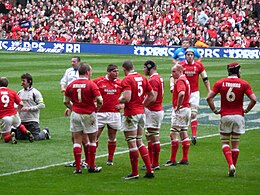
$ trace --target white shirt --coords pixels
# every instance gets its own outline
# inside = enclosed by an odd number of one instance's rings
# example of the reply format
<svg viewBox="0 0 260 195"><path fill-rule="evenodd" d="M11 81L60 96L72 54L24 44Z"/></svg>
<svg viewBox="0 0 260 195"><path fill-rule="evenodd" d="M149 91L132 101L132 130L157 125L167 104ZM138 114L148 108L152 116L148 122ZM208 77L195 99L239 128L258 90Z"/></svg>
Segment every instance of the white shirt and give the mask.
<svg viewBox="0 0 260 195"><path fill-rule="evenodd" d="M60 82L60 85L63 84L67 86L73 81L79 78L79 74L77 70L71 67L72 68L68 68L65 72Z"/></svg>

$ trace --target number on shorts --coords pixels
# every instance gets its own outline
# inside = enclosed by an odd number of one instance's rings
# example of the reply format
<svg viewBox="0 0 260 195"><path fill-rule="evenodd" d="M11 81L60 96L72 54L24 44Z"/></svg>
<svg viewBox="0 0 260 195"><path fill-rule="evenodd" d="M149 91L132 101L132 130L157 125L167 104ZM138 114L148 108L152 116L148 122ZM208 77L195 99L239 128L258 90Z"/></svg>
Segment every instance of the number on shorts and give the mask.
<svg viewBox="0 0 260 195"><path fill-rule="evenodd" d="M9 96L5 94L3 96L2 94L1 100L4 105L4 107L7 107L10 100Z"/></svg>
<svg viewBox="0 0 260 195"><path fill-rule="evenodd" d="M78 96L78 101L81 102L82 102L81 88L79 88L78 90L77 88Z"/></svg>
<svg viewBox="0 0 260 195"><path fill-rule="evenodd" d="M227 101L231 102L235 101L235 97L236 97L234 92L232 92L233 88L231 87L230 87L226 95L226 97Z"/></svg>

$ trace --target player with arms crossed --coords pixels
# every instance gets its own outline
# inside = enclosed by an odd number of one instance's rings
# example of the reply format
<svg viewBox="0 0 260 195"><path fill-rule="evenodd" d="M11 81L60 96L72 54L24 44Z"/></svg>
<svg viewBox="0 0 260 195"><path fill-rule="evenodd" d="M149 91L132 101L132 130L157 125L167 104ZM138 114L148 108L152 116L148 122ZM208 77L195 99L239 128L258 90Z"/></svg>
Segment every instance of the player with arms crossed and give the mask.
<svg viewBox="0 0 260 195"><path fill-rule="evenodd" d="M12 145L17 143L15 136L15 132L10 133L12 132L11 131L12 126L16 128L24 134L28 136L29 141L32 142L34 141L34 138L30 131L27 130L24 125L21 124L21 120L18 113L14 106L14 103L18 105L18 110L19 110L23 107L23 103L19 96L18 96L16 92L8 88L7 89L8 83L8 81L6 77L1 77L0 80L0 132L2 135L2 139L6 142L12 141Z"/></svg>
<svg viewBox="0 0 260 195"><path fill-rule="evenodd" d="M104 101L102 107L98 111L97 115L98 121L98 134L97 139L99 138L105 126L107 126L108 130L108 141L107 145L108 149L108 154L107 165L113 165L113 160L114 154L116 147L116 136L117 130L121 128L121 116L120 111L124 106L124 104L119 104L118 100L121 94L122 89L121 85L121 81L118 77L118 67L114 64L109 64L107 68L107 75L99 77L93 80L99 88L101 94ZM97 145L98 147L98 140Z"/></svg>
<svg viewBox="0 0 260 195"><path fill-rule="evenodd" d="M186 56L186 60L180 63L184 68L184 73L186 76L190 84L191 92L190 100L191 110L191 129L192 135L191 140L194 145L196 144L197 140L197 130L198 126L197 115L199 107L200 98L199 85L199 76L201 77L205 86L207 91L209 92L210 90L210 84L204 65L200 62L194 60L194 50L190 49L187 49L185 55Z"/></svg>
<svg viewBox="0 0 260 195"><path fill-rule="evenodd" d="M89 161L88 172L92 173L101 171L102 167L98 167L95 165L96 147L96 141L98 129L97 123L96 110L98 107L98 109L102 106L103 102L100 92L98 88L94 82L90 80L92 72L91 66L86 63L83 62L79 64L78 73L79 71L79 78L71 83L69 85L66 89L64 99L64 103L66 107L72 110L70 121L70 126L72 134L73 142L73 150L76 166L76 170L73 172L77 174L82 174L81 167L81 158L82 150L81 145L83 140L84 134L87 134L89 139ZM97 105L97 108L94 102L96 101Z"/></svg>
<svg viewBox="0 0 260 195"><path fill-rule="evenodd" d="M228 174L230 177L234 177L236 172L236 164L238 159L239 153L239 147L240 135L245 133L245 125L244 114L249 112L253 108L256 103L257 99L251 88L250 84L244 80L240 79L240 66L237 62L233 62L227 66L228 74L229 76L218 81L214 85L212 89L209 93L207 97L207 101L212 111L216 114L221 114L219 129L222 145L222 150L228 164L229 169ZM221 100L221 106L220 111L216 109L213 99L220 92ZM246 108L247 109L243 109L244 97L245 93L250 101ZM232 148L230 148L230 142Z"/></svg>
<svg viewBox="0 0 260 195"><path fill-rule="evenodd" d="M153 170L158 170L160 169L159 164L160 144L159 137L159 132L163 118L164 114L163 106L162 105L164 90L164 83L163 79L159 74L157 71L157 67L154 61L149 60L144 63L144 68L143 68L145 75L149 75L149 80L148 80L153 89L155 97L154 96L155 102L149 106L146 107L145 110L146 119L145 124L146 132L146 136L148 143L148 149L150 158L152 165Z"/></svg>
<svg viewBox="0 0 260 195"><path fill-rule="evenodd" d="M177 64L172 67L172 75L175 80L172 102L173 109L172 113L171 128L170 136L171 140L171 155L170 160L168 160L164 166L176 166L177 164L176 158L178 150L179 144L178 136L180 135L182 146L182 158L179 164L185 165L189 165L188 158L188 154L190 145L190 141L187 132L190 120L191 112L189 101L190 101L190 84L184 73L184 69L181 65Z"/></svg>
<svg viewBox="0 0 260 195"><path fill-rule="evenodd" d="M127 60L122 65L125 77L122 81L122 87L123 91L122 95L119 99L119 103L125 103L123 122L123 126L125 138L127 142L129 150L130 162L131 162L132 172L125 177L126 180L139 178L138 169L138 155L139 157L138 149L146 167L146 171L145 178L154 178L154 173L152 170L151 162L149 156L148 151L145 145L143 144L142 137L145 120L144 108L154 102L154 94L151 86L148 81L146 77L134 71L134 67L131 61Z"/></svg>

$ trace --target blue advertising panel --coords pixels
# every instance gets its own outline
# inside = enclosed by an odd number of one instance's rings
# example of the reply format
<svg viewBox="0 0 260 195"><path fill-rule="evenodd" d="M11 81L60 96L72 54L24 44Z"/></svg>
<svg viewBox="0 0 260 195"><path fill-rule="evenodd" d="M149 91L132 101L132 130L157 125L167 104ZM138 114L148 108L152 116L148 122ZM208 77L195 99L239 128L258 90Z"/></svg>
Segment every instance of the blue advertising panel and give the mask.
<svg viewBox="0 0 260 195"><path fill-rule="evenodd" d="M174 51L180 47L150 46L129 46L123 45L101 44L73 43L53 42L21 41L13 40L0 40L0 50L2 49L8 51L18 51L31 52L54 53L91 53L114 54L125 54L140 55L163 56L172 56ZM260 59L260 48L197 48L201 55L205 58L218 58L220 57L231 58Z"/></svg>

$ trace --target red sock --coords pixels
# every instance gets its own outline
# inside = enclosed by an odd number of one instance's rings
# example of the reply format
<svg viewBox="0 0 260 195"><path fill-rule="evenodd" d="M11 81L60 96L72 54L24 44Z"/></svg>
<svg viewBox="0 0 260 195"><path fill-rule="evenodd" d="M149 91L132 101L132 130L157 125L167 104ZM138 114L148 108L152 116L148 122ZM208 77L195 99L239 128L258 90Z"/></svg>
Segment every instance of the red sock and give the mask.
<svg viewBox="0 0 260 195"><path fill-rule="evenodd" d="M139 151L142 158L145 164L146 168L146 172L150 173L151 171L152 173L152 169L151 162L149 156L148 151L145 145L141 145L139 148Z"/></svg>
<svg viewBox="0 0 260 195"><path fill-rule="evenodd" d="M153 148L153 144L149 141L147 142L148 146L148 151L151 163L152 165L153 163L153 159L154 161L153 156L153 151L154 153Z"/></svg>
<svg viewBox="0 0 260 195"><path fill-rule="evenodd" d="M171 144L171 155L170 159L172 162L176 162L176 158L179 145L179 141L177 139L176 141L172 141Z"/></svg>
<svg viewBox="0 0 260 195"><path fill-rule="evenodd" d="M91 168L95 168L96 167L95 163L96 151L96 143L90 143L89 146L89 165Z"/></svg>
<svg viewBox="0 0 260 195"><path fill-rule="evenodd" d="M197 131L198 123L197 119L193 119L195 120L191 120L191 126L192 136L196 136Z"/></svg>
<svg viewBox="0 0 260 195"><path fill-rule="evenodd" d="M5 133L4 138L4 142L8 143L11 139L11 135L10 132L6 132L8 133Z"/></svg>
<svg viewBox="0 0 260 195"><path fill-rule="evenodd" d="M116 141L108 141L108 160L113 161L113 157L115 152L116 146Z"/></svg>
<svg viewBox="0 0 260 195"><path fill-rule="evenodd" d="M190 141L189 138L185 138L182 142L182 150L183 152L182 161L188 161L188 154L190 145Z"/></svg>
<svg viewBox="0 0 260 195"><path fill-rule="evenodd" d="M133 176L138 175L138 149L136 148L131 148L133 149L129 149L129 154L132 170L132 174Z"/></svg>
<svg viewBox="0 0 260 195"><path fill-rule="evenodd" d="M155 166L159 166L159 161L160 147L160 142L159 141L153 144L153 152L154 150L153 155L153 161L152 165Z"/></svg>
<svg viewBox="0 0 260 195"><path fill-rule="evenodd" d="M236 166L237 160L238 160L239 152L239 148L233 148L232 151L232 158L234 166Z"/></svg>
<svg viewBox="0 0 260 195"><path fill-rule="evenodd" d="M85 160L86 163L90 163L88 162L89 160L89 144L84 144L84 148Z"/></svg>
<svg viewBox="0 0 260 195"><path fill-rule="evenodd" d="M230 146L225 144L225 145L222 146L222 150L227 162L228 162L228 164L230 167L233 163L232 154L230 147Z"/></svg>
<svg viewBox="0 0 260 195"><path fill-rule="evenodd" d="M82 149L80 144L76 143L73 145L73 152L76 165L76 171L80 170L81 168L81 159Z"/></svg>
<svg viewBox="0 0 260 195"><path fill-rule="evenodd" d="M24 134L28 134L26 133L27 131L27 130L23 124L20 124L19 128L18 126L18 130L22 132Z"/></svg>

